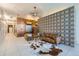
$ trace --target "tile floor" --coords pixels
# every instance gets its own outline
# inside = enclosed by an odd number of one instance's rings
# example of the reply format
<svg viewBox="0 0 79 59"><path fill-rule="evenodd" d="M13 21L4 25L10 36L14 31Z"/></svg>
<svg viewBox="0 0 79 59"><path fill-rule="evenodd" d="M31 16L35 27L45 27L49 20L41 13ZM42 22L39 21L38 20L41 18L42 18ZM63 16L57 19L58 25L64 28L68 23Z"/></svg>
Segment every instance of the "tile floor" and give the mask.
<svg viewBox="0 0 79 59"><path fill-rule="evenodd" d="M39 48L35 50L34 50L28 46L30 46L30 44L26 41L25 41L23 37L21 37L17 38L17 37L10 33L6 35L4 41L3 41L1 45L0 43L0 56L39 56L39 54L37 53L40 49L44 50L48 50L48 49L51 45L47 43L48 44L42 45L44 46ZM79 46L78 48L79 45L77 45L73 48L74 47L70 47L65 45L59 44L61 45L56 46L62 49L64 51L58 55L61 56L79 56ZM51 56L49 55L43 55L44 56ZM32 42L33 44L33 41ZM41 55L41 56L42 56L42 55Z"/></svg>

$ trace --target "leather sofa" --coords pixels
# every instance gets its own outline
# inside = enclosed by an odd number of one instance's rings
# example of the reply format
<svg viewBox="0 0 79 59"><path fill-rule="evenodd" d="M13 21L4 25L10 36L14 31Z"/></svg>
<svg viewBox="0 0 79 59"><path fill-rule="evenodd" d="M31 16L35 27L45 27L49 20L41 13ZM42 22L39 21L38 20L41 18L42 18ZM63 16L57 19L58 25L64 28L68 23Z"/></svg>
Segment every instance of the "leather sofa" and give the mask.
<svg viewBox="0 0 79 59"><path fill-rule="evenodd" d="M43 41L48 42L53 44L57 44L56 38L57 36L57 34L49 33L41 33L40 35L40 39Z"/></svg>

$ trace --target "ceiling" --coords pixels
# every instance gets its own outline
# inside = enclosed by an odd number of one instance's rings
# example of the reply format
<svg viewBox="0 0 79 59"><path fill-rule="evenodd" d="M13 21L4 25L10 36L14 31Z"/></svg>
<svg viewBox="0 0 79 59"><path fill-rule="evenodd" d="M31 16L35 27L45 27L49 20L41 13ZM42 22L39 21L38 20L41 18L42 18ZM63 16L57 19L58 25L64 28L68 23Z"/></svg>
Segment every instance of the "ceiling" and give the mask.
<svg viewBox="0 0 79 59"><path fill-rule="evenodd" d="M75 5L74 4L70 4L66 3L68 4L64 3L66 4L56 3L3 3L1 4L0 2L0 7L2 7L8 14L13 15L18 15L18 14L22 16L26 16L28 14L32 11L34 6L36 6L38 10L42 13L42 16L46 16L47 15L58 11L68 7L71 6Z"/></svg>

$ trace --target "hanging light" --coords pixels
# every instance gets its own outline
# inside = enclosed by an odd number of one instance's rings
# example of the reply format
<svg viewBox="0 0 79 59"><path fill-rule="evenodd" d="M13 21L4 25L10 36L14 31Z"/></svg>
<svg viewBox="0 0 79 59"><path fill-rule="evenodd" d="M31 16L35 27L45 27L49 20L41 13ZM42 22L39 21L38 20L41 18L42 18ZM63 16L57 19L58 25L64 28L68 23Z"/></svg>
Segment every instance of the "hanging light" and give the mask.
<svg viewBox="0 0 79 59"><path fill-rule="evenodd" d="M32 12L29 13L34 17L41 17L42 16L42 12L40 8L39 9L35 6L34 5Z"/></svg>
<svg viewBox="0 0 79 59"><path fill-rule="evenodd" d="M5 14L4 15L4 19L6 20L11 19L9 15Z"/></svg>

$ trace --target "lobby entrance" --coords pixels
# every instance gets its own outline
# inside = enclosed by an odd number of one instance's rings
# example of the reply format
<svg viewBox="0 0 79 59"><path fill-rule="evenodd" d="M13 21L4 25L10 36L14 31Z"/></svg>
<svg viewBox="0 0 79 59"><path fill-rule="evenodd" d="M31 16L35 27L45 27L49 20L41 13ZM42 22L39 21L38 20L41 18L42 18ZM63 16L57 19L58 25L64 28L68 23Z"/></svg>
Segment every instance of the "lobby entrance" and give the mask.
<svg viewBox="0 0 79 59"><path fill-rule="evenodd" d="M7 32L9 33L13 33L13 25L8 25L8 29Z"/></svg>

